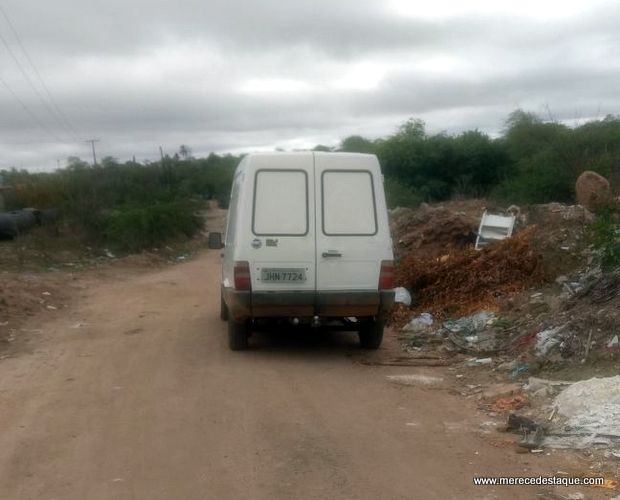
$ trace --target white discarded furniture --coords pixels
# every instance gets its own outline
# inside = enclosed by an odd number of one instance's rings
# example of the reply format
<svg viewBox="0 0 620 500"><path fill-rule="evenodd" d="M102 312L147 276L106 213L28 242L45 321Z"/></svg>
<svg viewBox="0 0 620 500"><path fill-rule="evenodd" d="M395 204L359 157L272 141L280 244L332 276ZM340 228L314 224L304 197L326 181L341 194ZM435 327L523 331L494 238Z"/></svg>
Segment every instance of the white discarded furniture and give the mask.
<svg viewBox="0 0 620 500"><path fill-rule="evenodd" d="M485 210L482 216L477 236L475 248L478 250L493 242L502 240L511 237L514 228L515 220L515 216L507 216L491 214Z"/></svg>

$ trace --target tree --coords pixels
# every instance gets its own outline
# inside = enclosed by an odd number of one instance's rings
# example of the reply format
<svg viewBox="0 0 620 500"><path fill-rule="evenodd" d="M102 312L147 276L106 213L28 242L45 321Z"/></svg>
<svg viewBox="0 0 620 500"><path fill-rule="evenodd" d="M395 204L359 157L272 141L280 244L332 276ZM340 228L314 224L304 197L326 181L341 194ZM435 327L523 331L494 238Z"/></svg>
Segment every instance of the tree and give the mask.
<svg viewBox="0 0 620 500"><path fill-rule="evenodd" d="M179 148L179 153L180 157L184 160L192 159L192 150L189 146L182 144Z"/></svg>
<svg viewBox="0 0 620 500"><path fill-rule="evenodd" d="M370 140L358 135L354 135L346 138L342 140L339 150L343 152L348 152L365 153L374 154L376 149L375 144Z"/></svg>
<svg viewBox="0 0 620 500"><path fill-rule="evenodd" d="M104 167L111 167L119 165L119 163L118 159L111 156L105 156L101 161L101 165Z"/></svg>
<svg viewBox="0 0 620 500"><path fill-rule="evenodd" d="M76 156L68 156L66 162L67 160L67 168L72 170L76 170L80 169L89 168L90 166L87 162L82 160L80 157Z"/></svg>

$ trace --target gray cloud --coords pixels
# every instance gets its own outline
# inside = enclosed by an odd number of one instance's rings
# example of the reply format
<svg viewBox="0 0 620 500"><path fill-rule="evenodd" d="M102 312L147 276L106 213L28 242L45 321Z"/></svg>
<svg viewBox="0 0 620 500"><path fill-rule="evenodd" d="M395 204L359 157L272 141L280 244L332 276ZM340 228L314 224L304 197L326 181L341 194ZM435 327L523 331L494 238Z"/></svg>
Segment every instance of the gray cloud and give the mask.
<svg viewBox="0 0 620 500"><path fill-rule="evenodd" d="M620 98L616 90L620 72L618 23L620 19L620 5L601 0L572 15L549 15L536 19L528 9L486 10L459 12L460 1L443 14L405 16L380 1L322 0L292 2L265 0L260 2L185 0L176 3L160 0L93 1L61 0L36 4L33 0L7 0L3 5L55 99L74 127L75 133L58 124L30 88L4 47L0 46L0 76L37 119L32 118L10 92L0 85L0 167L52 168L68 155L89 156L85 138L100 137L99 152L122 158L156 159L159 144L171 152L182 143L190 144L198 155L212 151L238 151L258 148L311 146L319 142L332 144L352 132L375 136L389 134L410 115L426 119L429 130L455 132L474 127L497 134L507 114L518 106L544 113L550 110L556 119L569 120L619 112ZM0 15L0 32L30 71L7 24Z"/></svg>

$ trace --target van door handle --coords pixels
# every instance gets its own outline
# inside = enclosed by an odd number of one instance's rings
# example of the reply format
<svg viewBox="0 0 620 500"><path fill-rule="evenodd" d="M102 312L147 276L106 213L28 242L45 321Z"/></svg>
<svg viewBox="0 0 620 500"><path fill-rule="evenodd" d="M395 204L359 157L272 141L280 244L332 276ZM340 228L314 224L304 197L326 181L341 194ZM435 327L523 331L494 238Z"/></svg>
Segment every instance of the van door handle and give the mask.
<svg viewBox="0 0 620 500"><path fill-rule="evenodd" d="M324 258L333 257L342 257L342 255L339 251L335 250L329 250L327 251L322 253L322 255Z"/></svg>

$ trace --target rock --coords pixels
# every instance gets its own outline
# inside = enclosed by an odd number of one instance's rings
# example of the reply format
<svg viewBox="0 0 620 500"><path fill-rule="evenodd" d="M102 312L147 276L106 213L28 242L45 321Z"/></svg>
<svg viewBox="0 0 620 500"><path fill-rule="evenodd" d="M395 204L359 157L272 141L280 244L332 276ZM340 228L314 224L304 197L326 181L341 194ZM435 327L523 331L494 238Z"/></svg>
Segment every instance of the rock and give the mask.
<svg viewBox="0 0 620 500"><path fill-rule="evenodd" d="M399 206L389 211L389 215L394 218L397 218L404 214L408 214L412 211L408 208Z"/></svg>
<svg viewBox="0 0 620 500"><path fill-rule="evenodd" d="M493 363L493 359L489 357L490 358L475 358L469 359L466 363L466 365L472 367L477 366L490 365Z"/></svg>
<svg viewBox="0 0 620 500"><path fill-rule="evenodd" d="M569 446L574 447L597 444L610 445L620 440L620 375L612 377L588 379L576 382L559 394L555 400L559 415L567 418L564 423L565 429L570 429Z"/></svg>
<svg viewBox="0 0 620 500"><path fill-rule="evenodd" d="M438 385L442 383L444 379L440 377L437 377L420 374L406 374L404 375L395 375L387 376L387 379L391 382L401 385L412 386L420 385L425 386Z"/></svg>
<svg viewBox="0 0 620 500"><path fill-rule="evenodd" d="M535 393L543 389L549 389L553 392L559 391L559 390L572 384L573 383L569 381L555 380L550 380L534 377L530 377L527 384L524 387L524 391L529 392Z"/></svg>
<svg viewBox="0 0 620 500"><path fill-rule="evenodd" d="M565 498L568 500L583 500L585 499L585 495L583 493L579 492L572 492L574 493L569 493Z"/></svg>
<svg viewBox="0 0 620 500"><path fill-rule="evenodd" d="M610 195L610 185L607 179L592 171L585 171L577 178L575 189L578 203L589 210L593 210L609 202L611 198Z"/></svg>
<svg viewBox="0 0 620 500"><path fill-rule="evenodd" d="M534 398L545 399L554 395L553 389L549 386L546 386L541 388L536 391L534 391L532 395Z"/></svg>
<svg viewBox="0 0 620 500"><path fill-rule="evenodd" d="M602 414L607 414L607 410L614 410L620 414L620 374L613 377L593 378L573 383L570 387L563 391L557 398L556 402L560 414L570 417L584 413L594 414L596 410L600 409ZM614 425L620 426L620 421Z"/></svg>
<svg viewBox="0 0 620 500"><path fill-rule="evenodd" d="M507 361L500 364L495 368L499 371L504 371L509 372L513 370L517 365L517 360L510 360L512 361Z"/></svg>
<svg viewBox="0 0 620 500"><path fill-rule="evenodd" d="M523 390L521 384L515 383L507 383L503 384L495 384L490 386L482 392L482 399L489 401L494 401L501 398L505 398L519 393Z"/></svg>

